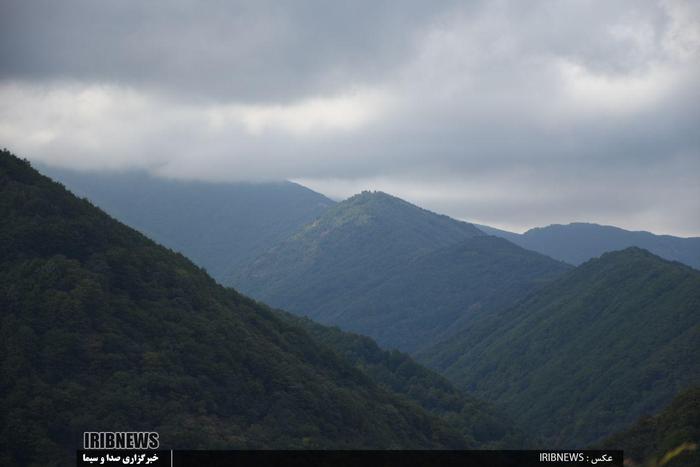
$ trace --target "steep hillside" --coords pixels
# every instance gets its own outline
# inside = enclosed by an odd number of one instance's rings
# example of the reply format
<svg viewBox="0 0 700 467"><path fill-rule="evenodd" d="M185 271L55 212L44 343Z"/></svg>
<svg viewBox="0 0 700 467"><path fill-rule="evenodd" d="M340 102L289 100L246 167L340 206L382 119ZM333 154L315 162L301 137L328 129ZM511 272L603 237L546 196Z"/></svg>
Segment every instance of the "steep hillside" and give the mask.
<svg viewBox="0 0 700 467"><path fill-rule="evenodd" d="M641 231L629 231L615 227L588 223L572 223L567 225L552 225L545 227L532 229L521 235L484 226L478 226L486 233L504 238L523 247L575 265L580 264L603 253L623 249L634 246L645 249L663 258L678 261L700 270L700 237L684 238L667 235L658 235Z"/></svg>
<svg viewBox="0 0 700 467"><path fill-rule="evenodd" d="M528 251L497 238L487 236L471 225L429 212L386 194L365 192L340 203L325 212L323 216L265 254L234 278L235 286L259 299L296 313L305 314L318 321L373 337L383 346L412 352L449 332L456 321L464 319L473 309L508 305L543 282L567 270L568 266L536 253Z"/></svg>
<svg viewBox="0 0 700 467"><path fill-rule="evenodd" d="M461 435L437 417L376 384L332 350L316 342L304 330L285 322L265 308L229 289L225 289L187 259L160 246L118 222L32 169L28 163L4 151L0 152L0 360L0 464L47 465L55 459L70 459L84 431L159 431L162 445L183 448L289 448L312 447L443 448L469 446Z"/></svg>
<svg viewBox="0 0 700 467"><path fill-rule="evenodd" d="M185 255L223 284L231 273L317 217L335 203L324 196L291 182L268 183L215 183L173 180L150 176L140 172L103 173L81 172L42 167L42 171L65 185L78 196L85 197L112 216L143 233L156 241Z"/></svg>
<svg viewBox="0 0 700 467"><path fill-rule="evenodd" d="M516 429L509 417L483 401L477 400L454 387L448 380L434 372L418 364L407 355L395 350L391 351L383 350L370 338L353 333L343 332L339 328L323 326L308 319L280 311L282 317L290 322L307 330L311 336L319 342L333 349L374 381L382 385L397 394L401 394L422 407L442 418L452 426L459 428L464 437L482 448L503 448L514 449L534 441L527 438L523 431Z"/></svg>
<svg viewBox="0 0 700 467"><path fill-rule="evenodd" d="M635 425L621 433L612 436L602 443L602 449L623 449L625 453L625 458L637 465L652 467L659 465L666 465L670 467L695 467L700 465L700 387L695 387L684 391L673 399L671 403L655 416L646 416L639 420Z"/></svg>
<svg viewBox="0 0 700 467"><path fill-rule="evenodd" d="M365 326L364 333L374 336L387 347L396 347L409 352L416 352L446 338L469 323L481 311L492 312L508 306L569 270L569 266L533 252L528 251L502 239L490 236L477 236L415 258L406 268L388 277L385 282L362 296L354 305L358 315L335 320L339 325L352 328L354 320L362 319Z"/></svg>
<svg viewBox="0 0 700 467"><path fill-rule="evenodd" d="M459 386L506 408L518 422L528 425L556 446L585 446L628 426L643 414L654 412L669 402L678 390L700 382L700 272L679 263L665 261L638 247L608 254L578 267L504 312L486 314L473 320L465 330L419 355L417 360L440 371Z"/></svg>

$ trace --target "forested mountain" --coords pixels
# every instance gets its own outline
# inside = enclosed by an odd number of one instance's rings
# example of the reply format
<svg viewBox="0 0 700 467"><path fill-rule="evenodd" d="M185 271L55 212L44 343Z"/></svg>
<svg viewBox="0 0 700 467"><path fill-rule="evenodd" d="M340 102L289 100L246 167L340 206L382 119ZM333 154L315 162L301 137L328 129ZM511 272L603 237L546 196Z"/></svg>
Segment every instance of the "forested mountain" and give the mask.
<svg viewBox="0 0 700 467"><path fill-rule="evenodd" d="M472 225L427 211L381 192L363 192L330 208L316 221L304 227L291 238L272 248L234 278L233 284L245 292L275 306L375 338L381 346L412 352L450 332L455 323L466 318L476 309L498 307L510 304L542 283L567 270L568 266L544 256L524 249L498 238L487 236Z"/></svg>
<svg viewBox="0 0 700 467"><path fill-rule="evenodd" d="M666 261L642 249L631 248L619 252L607 253L576 268L505 311L480 315L463 331L419 355L417 360L443 373L460 387L507 409L517 421L528 425L552 445L564 447L586 446L630 425L643 414L657 411L679 391L700 381L700 272L679 263Z"/></svg>
<svg viewBox="0 0 700 467"><path fill-rule="evenodd" d="M409 356L395 350L391 351L383 350L370 338L356 334L342 331L338 328L323 326L309 319L280 311L281 316L296 325L304 328L317 341L335 350L344 358L376 382L397 394L403 395L429 411L441 417L452 426L459 428L464 437L482 448L500 449L514 449L536 441L527 437L523 430L518 430L508 416L487 403L469 396L437 373L418 364Z"/></svg>
<svg viewBox="0 0 700 467"><path fill-rule="evenodd" d="M654 467L665 465L669 467L697 467L700 463L700 387L694 387L684 391L672 400L670 405L654 416L645 416L629 429L610 437L602 443L602 448L609 449L623 449L625 453L625 458L639 466Z"/></svg>
<svg viewBox="0 0 700 467"><path fill-rule="evenodd" d="M220 183L174 180L151 176L143 172L81 172L41 166L43 172L62 183L78 196L85 197L112 216L160 243L185 255L223 284L231 273L317 217L335 203L324 196L292 182L266 183Z"/></svg>
<svg viewBox="0 0 700 467"><path fill-rule="evenodd" d="M0 410L0 465L42 465L72 457L84 431L159 431L162 446L185 448L330 448L455 448L471 445L442 419L379 385L331 349L315 341L307 332L236 292L219 285L202 270L181 255L160 246L72 194L4 150L0 154Z"/></svg>
<svg viewBox="0 0 700 467"><path fill-rule="evenodd" d="M486 233L504 238L523 247L575 265L580 264L603 253L623 249L634 246L645 249L663 258L678 261L700 270L700 237L684 238L667 235L656 235L649 232L625 230L617 227L600 225L591 223L572 223L565 225L554 225L528 230L524 235L483 226L477 226Z"/></svg>

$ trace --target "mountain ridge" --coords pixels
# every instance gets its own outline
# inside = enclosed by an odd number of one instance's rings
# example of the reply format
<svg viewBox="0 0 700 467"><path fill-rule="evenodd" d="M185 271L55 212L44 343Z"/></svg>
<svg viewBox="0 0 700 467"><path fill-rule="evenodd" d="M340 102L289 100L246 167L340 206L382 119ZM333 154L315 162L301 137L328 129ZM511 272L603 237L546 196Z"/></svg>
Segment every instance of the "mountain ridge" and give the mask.
<svg viewBox="0 0 700 467"><path fill-rule="evenodd" d="M606 253L571 270L509 308L499 312L481 316L460 332L416 356L418 361L441 372L459 387L500 405L516 415L516 422L530 421L545 439L557 446L588 445L635 421L641 414L657 410L680 390L700 380L697 364L700 346L700 272L681 263L664 260L643 249L632 247L625 250Z"/></svg>
<svg viewBox="0 0 700 467"><path fill-rule="evenodd" d="M112 216L166 246L182 253L207 270L219 283L225 283L232 272L317 217L335 202L322 195L294 182L211 182L169 179L138 171L116 172L83 172L41 165L41 170L64 185L79 196L87 198Z"/></svg>
<svg viewBox="0 0 700 467"><path fill-rule="evenodd" d="M578 265L592 258L597 257L606 252L618 250L634 246L646 249L663 258L678 261L700 270L700 237L680 237L656 234L646 231L630 231L615 226L584 222L574 222L567 224L554 224L544 227L537 227L520 234L481 225L479 228L486 233L507 239L523 247L549 256L574 265Z"/></svg>
<svg viewBox="0 0 700 467"><path fill-rule="evenodd" d="M344 329L373 337L384 347L395 348L411 353L444 333L473 306L487 307L511 303L515 298L537 286L541 282L567 270L569 266L497 238L485 235L473 225L425 210L393 196L379 192L363 192L333 206L315 221L303 227L289 238L270 249L231 280L233 286L276 307L308 316L324 324L337 325ZM456 248L454 258L444 249Z"/></svg>

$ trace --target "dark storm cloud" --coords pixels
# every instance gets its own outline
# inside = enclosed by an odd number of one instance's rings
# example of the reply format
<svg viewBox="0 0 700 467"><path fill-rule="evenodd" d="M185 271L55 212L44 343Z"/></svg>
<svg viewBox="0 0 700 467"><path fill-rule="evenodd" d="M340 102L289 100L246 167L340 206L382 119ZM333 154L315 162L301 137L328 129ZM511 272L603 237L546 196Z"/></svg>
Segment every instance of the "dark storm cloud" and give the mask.
<svg viewBox="0 0 700 467"><path fill-rule="evenodd" d="M453 216L518 229L549 223L582 220L688 235L700 235L700 190L696 175L700 170L700 3L684 1L559 2L540 1L438 2L422 1L318 2L2 2L0 37L0 138L7 146L31 158L52 164L89 169L140 167L162 176L207 179L296 179L335 197L345 197L361 189L382 189Z"/></svg>
<svg viewBox="0 0 700 467"><path fill-rule="evenodd" d="M0 35L0 77L43 81L60 78L84 81L113 82L204 98L243 101L284 101L312 94L332 92L353 82L361 83L378 79L412 53L417 31L429 25L432 18L450 5L444 1L437 10L432 2L379 0L346 2L292 1L122 1L3 1Z"/></svg>

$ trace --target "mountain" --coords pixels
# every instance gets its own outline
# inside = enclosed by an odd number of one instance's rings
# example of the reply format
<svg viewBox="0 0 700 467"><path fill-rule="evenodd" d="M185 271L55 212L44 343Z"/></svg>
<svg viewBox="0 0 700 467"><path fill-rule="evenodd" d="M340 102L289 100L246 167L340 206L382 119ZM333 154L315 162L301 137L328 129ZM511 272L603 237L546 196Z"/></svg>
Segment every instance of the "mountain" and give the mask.
<svg viewBox="0 0 700 467"><path fill-rule="evenodd" d="M513 233L486 226L477 226L486 233L504 238L523 247L572 264L577 265L604 253L634 246L648 250L656 255L666 259L678 261L700 270L700 237L683 238L666 235L658 235L642 231L628 231L620 228L589 223L573 223L566 225L552 225L545 227L532 229L522 234Z"/></svg>
<svg viewBox="0 0 700 467"><path fill-rule="evenodd" d="M310 317L318 321L372 337L382 346L412 352L449 333L456 322L466 319L472 310L504 306L568 269L568 266L539 254L525 250L504 240L486 235L472 225L430 212L382 192L365 192L348 199L325 211L322 216L264 254L234 276L233 285L248 294L280 308Z"/></svg>
<svg viewBox="0 0 700 467"><path fill-rule="evenodd" d="M700 272L679 263L666 261L640 248L630 248L619 252L607 253L576 268L506 310L480 316L461 332L418 355L418 361L438 370L461 388L505 408L518 423L527 424L551 446L568 447L589 445L632 424L642 414L653 413L669 402L678 391L700 381Z"/></svg>
<svg viewBox="0 0 700 467"><path fill-rule="evenodd" d="M152 176L142 172L83 172L40 166L43 172L62 183L73 192L88 199L114 217L158 242L183 254L205 269L221 283L226 282L232 272L290 235L302 226L315 219L335 202L298 184L288 182L248 183L222 183L175 180Z"/></svg>
<svg viewBox="0 0 700 467"><path fill-rule="evenodd" d="M416 363L411 357L396 350L390 351L382 349L370 338L357 334L345 332L336 327L323 326L309 319L281 311L281 316L297 326L302 327L317 341L331 348L376 382L395 393L406 397L432 413L444 419L451 426L458 427L464 437L484 449L513 449L522 447L533 441L527 438L523 430L518 430L508 416L489 404L474 398L459 390L446 379L438 374Z"/></svg>
<svg viewBox="0 0 700 467"><path fill-rule="evenodd" d="M232 290L224 288L186 258L159 245L74 195L5 150L0 153L0 367L0 465L71 463L84 431L159 431L162 446L185 448L458 448L472 445L458 431L411 401L380 386L331 349L317 342L306 331Z"/></svg>
<svg viewBox="0 0 700 467"><path fill-rule="evenodd" d="M480 224L472 224L474 225L483 232L488 235L494 236L498 237L503 238L516 244L521 244L517 242L522 241L523 234L520 234Z"/></svg>
<svg viewBox="0 0 700 467"><path fill-rule="evenodd" d="M600 445L604 449L623 449L625 453L625 458L637 465L645 465L651 467L659 465L667 465L671 467L691 467L700 465L700 387L694 387L684 391L673 399L671 403L655 416L646 416L641 419L630 428L607 439Z"/></svg>

